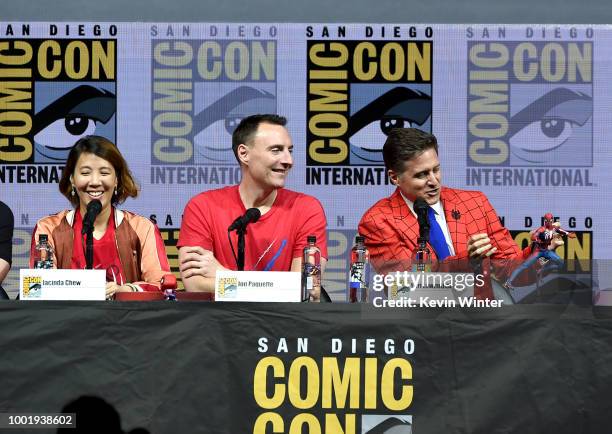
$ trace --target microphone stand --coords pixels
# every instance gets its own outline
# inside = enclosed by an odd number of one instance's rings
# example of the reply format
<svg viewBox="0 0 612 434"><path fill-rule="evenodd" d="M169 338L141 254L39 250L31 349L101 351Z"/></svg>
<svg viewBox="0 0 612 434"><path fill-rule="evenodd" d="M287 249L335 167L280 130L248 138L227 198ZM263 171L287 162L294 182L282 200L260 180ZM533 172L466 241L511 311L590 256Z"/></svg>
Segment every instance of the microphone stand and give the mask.
<svg viewBox="0 0 612 434"><path fill-rule="evenodd" d="M238 271L244 271L245 251L245 243L246 225L241 225L237 230L238 241L237 244L238 253L237 254L237 265Z"/></svg>
<svg viewBox="0 0 612 434"><path fill-rule="evenodd" d="M249 223L254 223L261 217L261 212L256 208L251 208L246 211L245 215L238 218L228 227L228 240L232 249L232 252L236 261L238 271L244 271L245 251L245 240L246 228ZM232 230L236 230L238 241L237 245L238 251L237 256L234 250L230 234Z"/></svg>
<svg viewBox="0 0 612 434"><path fill-rule="evenodd" d="M93 269L93 235L95 220L102 210L102 206L99 200L93 200L87 204L87 211L83 219L83 228L81 234L86 236L85 256L86 264L86 269Z"/></svg>
<svg viewBox="0 0 612 434"><path fill-rule="evenodd" d="M429 237L430 225L426 214L418 218L419 226L419 236L417 240L418 247L413 254L413 271L422 272L427 271L431 271L430 267L431 265L431 254L427 244L429 241Z"/></svg>
<svg viewBox="0 0 612 434"><path fill-rule="evenodd" d="M431 271L431 253L427 245L429 240L430 224L428 216L429 205L427 205L426 201L420 198L417 198L414 203L414 210L416 215L419 228L419 236L417 239L418 248L413 252L412 259L412 272L420 272Z"/></svg>
<svg viewBox="0 0 612 434"><path fill-rule="evenodd" d="M86 265L86 269L93 269L93 226L87 228L86 233L86 246L85 253Z"/></svg>

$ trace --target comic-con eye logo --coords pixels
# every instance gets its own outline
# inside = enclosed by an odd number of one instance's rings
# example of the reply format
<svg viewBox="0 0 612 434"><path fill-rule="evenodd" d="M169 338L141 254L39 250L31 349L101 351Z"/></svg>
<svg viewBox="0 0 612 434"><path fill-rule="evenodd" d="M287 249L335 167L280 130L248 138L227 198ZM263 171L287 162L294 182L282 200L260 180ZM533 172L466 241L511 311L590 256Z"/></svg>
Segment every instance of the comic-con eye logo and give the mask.
<svg viewBox="0 0 612 434"><path fill-rule="evenodd" d="M33 128L35 147L35 163L56 163L65 162L70 151L75 142L82 137L94 134L106 137L114 142L115 122L110 122L116 112L116 96L110 89L114 90L114 85L104 86L80 85L76 87L69 83L38 83L35 101L44 106L33 118Z"/></svg>
<svg viewBox="0 0 612 434"><path fill-rule="evenodd" d="M521 104L522 97L525 90L513 89L515 94L512 98L517 100L517 112L511 116L508 134L511 165L560 166L592 166L591 140L592 126L592 96L582 91L590 91L579 87L574 90L568 87L555 87L532 101Z"/></svg>
<svg viewBox="0 0 612 434"><path fill-rule="evenodd" d="M479 42L468 42L468 166L561 167L593 167L593 125L592 42ZM520 173L529 176L525 171Z"/></svg>
<svg viewBox="0 0 612 434"><path fill-rule="evenodd" d="M412 415L404 415L399 417L386 415L362 415L362 428L361 432L365 434L412 434Z"/></svg>
<svg viewBox="0 0 612 434"><path fill-rule="evenodd" d="M228 165L235 166L236 161L231 148L231 135L238 124L243 118L256 113L276 113L276 40L161 40L153 39L152 44L152 165L204 165L211 166ZM154 173L164 173L161 168Z"/></svg>
<svg viewBox="0 0 612 434"><path fill-rule="evenodd" d="M394 87L385 92L386 86L368 85L366 89L354 84L351 97L356 107L360 105L362 95L365 100L372 97L372 93L376 87L385 93L369 102L350 116L348 132L351 153L350 158L351 164L366 164L370 165L383 164L382 147L389 132L395 128L409 128L413 127L431 129L425 126L431 115L431 96L418 90L407 87Z"/></svg>
<svg viewBox="0 0 612 434"><path fill-rule="evenodd" d="M365 166L383 166L382 147L389 132L395 128L415 127L431 132L432 95L432 41L391 42L387 41L336 41L332 42L311 40L308 44L307 83L308 87L307 118L308 166L338 165Z"/></svg>
<svg viewBox="0 0 612 434"><path fill-rule="evenodd" d="M102 135L115 142L116 80L116 40L29 39L21 40L0 40L0 74L3 78L0 88L0 116L3 120L0 137L0 162L30 164L34 163L59 164L64 162L70 149L78 139L87 134Z"/></svg>
<svg viewBox="0 0 612 434"><path fill-rule="evenodd" d="M225 163L234 164L236 160L232 150L231 137L235 129L242 119L250 115L260 113L274 113L276 109L276 96L268 91L249 86L239 86L222 96L200 111L194 118L194 144L195 154L194 159L196 164L210 164Z"/></svg>

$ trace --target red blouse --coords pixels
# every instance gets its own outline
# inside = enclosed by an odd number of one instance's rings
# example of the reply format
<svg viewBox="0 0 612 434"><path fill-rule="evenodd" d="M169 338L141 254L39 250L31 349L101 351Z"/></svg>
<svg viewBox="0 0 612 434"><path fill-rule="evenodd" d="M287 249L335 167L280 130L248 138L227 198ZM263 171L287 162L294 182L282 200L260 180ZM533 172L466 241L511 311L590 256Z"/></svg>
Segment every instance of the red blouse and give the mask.
<svg viewBox="0 0 612 434"><path fill-rule="evenodd" d="M125 284L126 282L118 252L116 243L115 234L114 208L111 208L107 229L103 236L99 240L94 237L93 244L94 249L93 268L106 270L106 278L107 282L115 282L119 285ZM71 269L86 269L85 248L85 236L81 234L82 227L83 223L80 209L75 210L75 217L73 227L74 238L73 245L73 252L71 260Z"/></svg>

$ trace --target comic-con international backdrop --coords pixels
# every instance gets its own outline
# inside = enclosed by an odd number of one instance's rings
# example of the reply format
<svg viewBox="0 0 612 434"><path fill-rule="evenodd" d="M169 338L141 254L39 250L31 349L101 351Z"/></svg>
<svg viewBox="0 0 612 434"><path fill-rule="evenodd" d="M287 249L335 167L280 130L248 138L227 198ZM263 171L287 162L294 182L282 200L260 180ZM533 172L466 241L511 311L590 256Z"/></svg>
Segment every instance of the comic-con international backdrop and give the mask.
<svg viewBox="0 0 612 434"><path fill-rule="evenodd" d="M323 204L328 218L330 259L326 275L328 289L339 299L346 275L347 257L359 219L370 205L393 191L386 178L380 150L389 129L409 125L437 134L445 184L451 187L484 190L519 244L525 245L529 231L540 224L541 215L550 211L579 236L559 251L565 259L612 259L610 190L612 155L607 146L610 138L612 30L606 26L413 25L222 23L32 23L0 23L0 198L13 209L16 219L13 272L6 287L13 292L17 289L16 271L26 265L30 233L37 219L68 207L68 202L58 193L57 184L69 147L84 134L100 134L116 142L141 186L142 195L123 206L155 220L164 234L171 263L177 265L176 243L183 209L189 198L201 191L238 183L240 174L231 150L231 132L244 115L272 111L286 115L295 146L295 163L287 187L316 196ZM600 275L600 286L612 287L604 278Z"/></svg>

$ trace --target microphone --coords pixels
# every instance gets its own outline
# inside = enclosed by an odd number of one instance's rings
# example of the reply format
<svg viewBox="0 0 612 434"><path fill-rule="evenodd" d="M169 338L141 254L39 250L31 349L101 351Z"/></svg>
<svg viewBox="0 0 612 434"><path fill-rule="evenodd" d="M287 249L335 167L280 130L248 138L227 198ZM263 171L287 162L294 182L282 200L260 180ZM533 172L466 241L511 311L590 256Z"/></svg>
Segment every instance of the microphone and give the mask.
<svg viewBox="0 0 612 434"><path fill-rule="evenodd" d="M234 221L228 228L228 232L239 229L244 228L250 223L256 222L261 216L261 211L257 208L251 208L246 211L244 215L237 218Z"/></svg>
<svg viewBox="0 0 612 434"><path fill-rule="evenodd" d="M89 232L93 231L94 223L96 218L100 213L102 209L102 203L98 200L92 200L87 206L87 210L85 215L83 219L83 224L81 232L83 236Z"/></svg>
<svg viewBox="0 0 612 434"><path fill-rule="evenodd" d="M413 208L417 216L419 227L419 235L421 239L425 239L426 241L429 239L429 235L430 225L428 215L429 206L425 200L421 198L417 198L414 202Z"/></svg>

